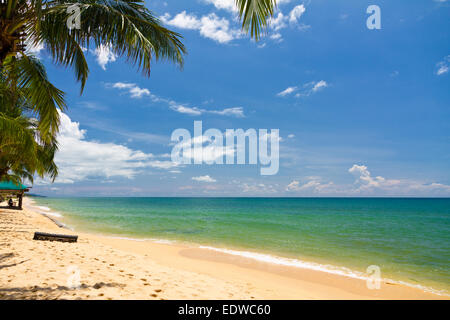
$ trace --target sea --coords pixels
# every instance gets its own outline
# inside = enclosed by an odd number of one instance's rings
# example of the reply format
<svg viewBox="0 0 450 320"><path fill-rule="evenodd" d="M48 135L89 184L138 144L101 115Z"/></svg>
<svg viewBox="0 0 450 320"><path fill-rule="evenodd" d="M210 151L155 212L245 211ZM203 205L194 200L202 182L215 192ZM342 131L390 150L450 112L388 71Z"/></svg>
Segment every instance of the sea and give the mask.
<svg viewBox="0 0 450 320"><path fill-rule="evenodd" d="M317 270L357 278L367 279L376 267L382 278L393 282L400 283L443 295L450 295L450 198L153 198L106 197L58 198L33 198L34 210L50 215L72 229L112 237L170 243L181 243L241 256L270 263Z"/></svg>

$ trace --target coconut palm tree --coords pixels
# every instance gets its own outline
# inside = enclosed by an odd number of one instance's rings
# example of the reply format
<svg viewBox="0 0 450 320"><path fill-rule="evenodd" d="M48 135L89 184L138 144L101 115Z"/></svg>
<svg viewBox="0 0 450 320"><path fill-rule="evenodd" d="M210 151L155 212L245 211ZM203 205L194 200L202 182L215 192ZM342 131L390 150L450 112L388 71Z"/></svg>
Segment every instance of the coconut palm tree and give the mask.
<svg viewBox="0 0 450 320"><path fill-rule="evenodd" d="M43 141L40 137L36 120L31 117L33 110L27 102L27 100L20 91L13 92L1 76L0 79L0 131L2 134L0 136L0 181L7 180L11 180L17 183L22 182L25 178L32 182L35 174L43 178L46 176L53 180L58 173L56 165L53 160L57 147L56 140L49 143Z"/></svg>

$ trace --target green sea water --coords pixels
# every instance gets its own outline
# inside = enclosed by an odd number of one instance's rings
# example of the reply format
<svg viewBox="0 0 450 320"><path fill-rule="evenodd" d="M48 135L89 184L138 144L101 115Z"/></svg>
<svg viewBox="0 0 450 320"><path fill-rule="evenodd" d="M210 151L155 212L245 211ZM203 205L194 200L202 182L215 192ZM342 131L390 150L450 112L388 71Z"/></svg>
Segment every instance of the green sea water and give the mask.
<svg viewBox="0 0 450 320"><path fill-rule="evenodd" d="M383 277L439 290L446 294L450 294L450 199L348 198L34 198L38 210L59 216L59 220L76 230L137 239L160 239L187 242L251 256L257 259L296 266L322 269L356 275L364 275L368 266L373 265L379 266Z"/></svg>

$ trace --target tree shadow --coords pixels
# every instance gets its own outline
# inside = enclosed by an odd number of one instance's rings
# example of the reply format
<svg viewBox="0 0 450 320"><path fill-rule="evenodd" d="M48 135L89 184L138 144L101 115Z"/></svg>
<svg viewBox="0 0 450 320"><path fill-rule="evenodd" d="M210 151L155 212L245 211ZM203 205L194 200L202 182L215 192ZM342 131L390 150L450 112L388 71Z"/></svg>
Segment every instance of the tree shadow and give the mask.
<svg viewBox="0 0 450 320"><path fill-rule="evenodd" d="M43 287L41 286L17 287L7 288L0 288L0 300L47 300L58 299L62 296L66 294L74 293L78 293L82 290L97 289L104 287L115 287L122 288L126 286L124 284L116 283L105 283L101 282L93 285L89 285L83 284L78 288L72 288L65 286L58 286L54 287L48 286Z"/></svg>
<svg viewBox="0 0 450 320"><path fill-rule="evenodd" d="M15 255L14 253L7 253L5 254L0 254L0 263L6 262L8 260L16 256ZM20 262L8 264L1 264L0 266L0 270L6 268L16 266L25 262L31 259L27 259Z"/></svg>

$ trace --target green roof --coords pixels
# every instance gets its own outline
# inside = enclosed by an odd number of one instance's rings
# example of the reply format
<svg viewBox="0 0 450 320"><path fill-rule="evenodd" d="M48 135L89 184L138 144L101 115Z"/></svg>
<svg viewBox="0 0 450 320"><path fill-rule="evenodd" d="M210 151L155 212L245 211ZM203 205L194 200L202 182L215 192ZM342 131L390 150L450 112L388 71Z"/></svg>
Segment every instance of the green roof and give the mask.
<svg viewBox="0 0 450 320"><path fill-rule="evenodd" d="M26 189L29 187L22 185L24 184L19 183L19 185L17 185L10 181L6 182L0 182L0 190L21 190Z"/></svg>

